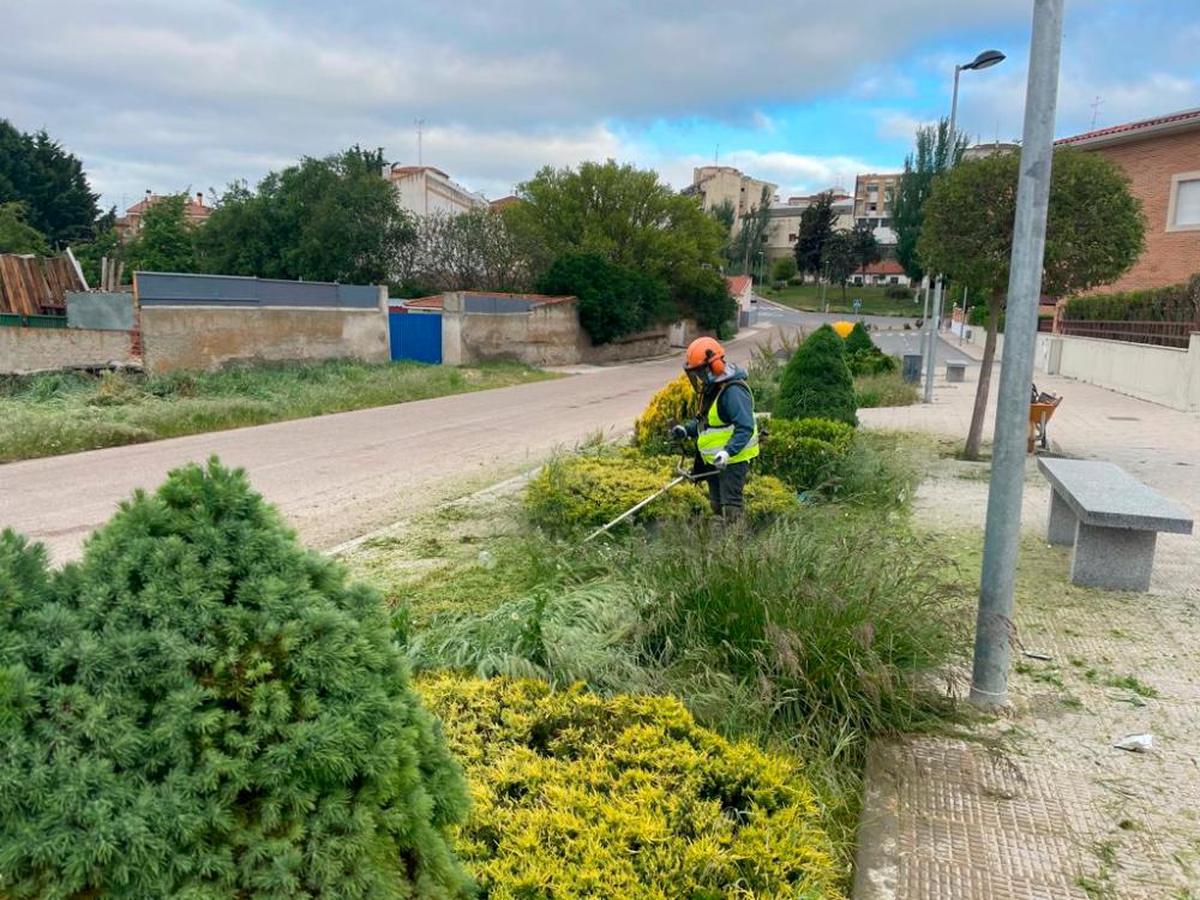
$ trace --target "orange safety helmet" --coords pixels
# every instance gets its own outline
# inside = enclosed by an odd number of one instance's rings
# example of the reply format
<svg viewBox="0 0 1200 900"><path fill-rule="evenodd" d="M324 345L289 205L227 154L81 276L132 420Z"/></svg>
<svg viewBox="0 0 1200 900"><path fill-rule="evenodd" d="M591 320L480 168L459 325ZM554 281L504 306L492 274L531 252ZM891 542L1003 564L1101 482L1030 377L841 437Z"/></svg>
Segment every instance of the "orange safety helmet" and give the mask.
<svg viewBox="0 0 1200 900"><path fill-rule="evenodd" d="M713 376L719 377L726 372L725 352L720 343L711 337L700 337L691 342L687 349L684 369L689 372L698 371L707 365Z"/></svg>

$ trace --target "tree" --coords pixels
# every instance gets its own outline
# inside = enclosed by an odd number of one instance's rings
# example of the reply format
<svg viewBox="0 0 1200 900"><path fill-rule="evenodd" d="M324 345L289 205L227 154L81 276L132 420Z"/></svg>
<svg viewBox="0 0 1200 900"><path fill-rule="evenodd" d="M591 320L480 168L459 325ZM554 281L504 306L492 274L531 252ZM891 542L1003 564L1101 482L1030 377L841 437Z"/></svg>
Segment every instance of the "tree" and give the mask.
<svg viewBox="0 0 1200 900"><path fill-rule="evenodd" d="M414 221L400 208L393 185L381 177L382 156L380 151L365 151L357 146L326 159L304 158L298 164L267 175L254 190L243 183L232 183L196 237L200 269L212 273L364 284L389 282L396 271L403 248L417 238Z"/></svg>
<svg viewBox="0 0 1200 900"><path fill-rule="evenodd" d="M539 281L538 290L545 294L574 295L577 299L580 323L596 344L603 344L625 335L644 329L665 316L670 310L669 294L665 283L632 267L615 263L599 253L568 253L559 257Z"/></svg>
<svg viewBox="0 0 1200 900"><path fill-rule="evenodd" d="M81 562L51 573L43 550L6 531L0 540L0 726L5 790L0 791L0 878L9 897L459 897L468 882L454 858L447 830L463 818L468 801L462 774L412 684L380 596L362 585L349 584L341 567L305 549L240 473L213 462L175 470L154 495L138 492L87 542Z"/></svg>
<svg viewBox="0 0 1200 900"><path fill-rule="evenodd" d="M789 256L777 259L773 263L771 276L773 281L787 281L797 274L797 268L794 257Z"/></svg>
<svg viewBox="0 0 1200 900"><path fill-rule="evenodd" d="M484 207L456 214L438 212L419 217L415 223L415 239L402 247L399 257L397 276L402 283L426 293L461 290L513 291L529 290L533 285L533 274L544 251L526 240L529 236L512 227L503 212Z"/></svg>
<svg viewBox="0 0 1200 900"><path fill-rule="evenodd" d="M801 214L794 253L798 270L804 274L819 275L822 271L825 244L832 234L835 215L833 208L833 196L831 192L825 192L817 196L810 205L803 210Z"/></svg>
<svg viewBox="0 0 1200 900"><path fill-rule="evenodd" d="M822 270L830 281L841 286L842 298L845 302L846 294L846 283L858 266L858 247L854 231L839 230L834 232L825 240L822 251L821 266Z"/></svg>
<svg viewBox="0 0 1200 900"><path fill-rule="evenodd" d="M1019 169L1019 155L1011 153L965 162L938 178L926 203L918 253L928 270L943 273L956 282L979 287L987 299L989 320L973 414L965 450L968 459L978 459L1000 318L1006 301ZM1064 147L1054 153L1043 265L1043 293L1053 297L1067 296L1115 280L1137 260L1144 244L1144 222L1139 201L1130 194L1128 180L1116 164L1099 155Z"/></svg>
<svg viewBox="0 0 1200 900"><path fill-rule="evenodd" d="M185 193L160 197L150 204L142 215L140 230L124 252L129 270L168 272L196 272L195 227L186 219L185 210L188 197Z"/></svg>
<svg viewBox="0 0 1200 900"><path fill-rule="evenodd" d="M25 203L13 201L6 203L0 203L0 253L48 255L49 247L45 235L27 223Z"/></svg>
<svg viewBox="0 0 1200 900"><path fill-rule="evenodd" d="M892 211L893 226L897 236L896 257L914 283L922 279L926 273L916 252L922 226L924 206L936 177L959 163L968 143L967 136L961 133L951 142L948 119L942 119L935 125L919 127L916 133L915 152L906 157L903 172L898 187Z"/></svg>
<svg viewBox="0 0 1200 900"><path fill-rule="evenodd" d="M857 223L851 233L853 253L855 260L855 271L882 260L882 250L872 228L867 223Z"/></svg>
<svg viewBox="0 0 1200 900"><path fill-rule="evenodd" d="M741 218L740 226L733 241L732 255L738 264L741 273L750 274L751 264L761 253L769 225L770 213L770 189L764 185L758 204L751 207L747 214Z"/></svg>
<svg viewBox="0 0 1200 900"><path fill-rule="evenodd" d="M0 203L22 202L26 209L26 223L45 236L52 247L92 237L94 223L98 216L97 195L91 191L80 160L66 151L43 130L32 134L20 132L6 120L0 118Z"/></svg>
<svg viewBox="0 0 1200 900"><path fill-rule="evenodd" d="M568 253L597 254L618 265L628 267L665 283L680 311L687 312L706 298L693 295L699 283L695 274L698 269L718 270L724 238L720 222L702 210L696 197L678 194L654 172L610 160L605 163L584 162L577 169L545 167L516 190L523 202L506 210L511 222L525 238L545 247L550 261Z"/></svg>
<svg viewBox="0 0 1200 900"><path fill-rule="evenodd" d="M857 425L856 402L852 379L844 358L843 341L827 323L814 331L799 347L788 362L781 377L776 413L779 417L790 419L821 418Z"/></svg>

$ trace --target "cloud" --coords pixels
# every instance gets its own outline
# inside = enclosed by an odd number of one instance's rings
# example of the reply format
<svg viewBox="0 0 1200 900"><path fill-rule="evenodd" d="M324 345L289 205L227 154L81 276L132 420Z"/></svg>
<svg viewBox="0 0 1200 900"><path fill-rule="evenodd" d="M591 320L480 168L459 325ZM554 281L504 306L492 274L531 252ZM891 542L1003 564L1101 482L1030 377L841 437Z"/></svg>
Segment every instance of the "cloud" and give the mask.
<svg viewBox="0 0 1200 900"><path fill-rule="evenodd" d="M886 140L900 140L913 142L918 128L929 125L936 124L936 120L921 120L907 113L896 110L879 110L877 133L880 138Z"/></svg>

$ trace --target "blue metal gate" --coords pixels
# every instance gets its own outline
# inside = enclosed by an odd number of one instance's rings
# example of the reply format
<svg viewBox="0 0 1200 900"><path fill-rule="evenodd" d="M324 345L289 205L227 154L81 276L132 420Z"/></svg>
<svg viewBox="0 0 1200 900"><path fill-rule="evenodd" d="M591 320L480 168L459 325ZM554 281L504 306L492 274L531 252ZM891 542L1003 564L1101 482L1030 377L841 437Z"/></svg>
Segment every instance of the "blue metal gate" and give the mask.
<svg viewBox="0 0 1200 900"><path fill-rule="evenodd" d="M440 364L442 360L441 341L442 314L438 313L398 311L394 309L389 311L389 324L391 355L391 360L410 360L435 364Z"/></svg>

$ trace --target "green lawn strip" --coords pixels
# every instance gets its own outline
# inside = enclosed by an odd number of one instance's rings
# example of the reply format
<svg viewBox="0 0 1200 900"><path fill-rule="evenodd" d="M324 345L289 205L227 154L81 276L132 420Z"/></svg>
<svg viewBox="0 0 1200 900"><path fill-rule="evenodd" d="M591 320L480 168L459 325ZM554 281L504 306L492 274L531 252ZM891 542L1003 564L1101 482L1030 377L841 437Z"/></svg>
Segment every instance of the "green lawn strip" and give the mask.
<svg viewBox="0 0 1200 900"><path fill-rule="evenodd" d="M919 297L907 299L888 297L884 286L847 286L844 301L840 287L831 285L824 288L824 301L828 303L829 312L853 314L853 299L858 298L863 302L859 311L862 315L885 315L920 318L922 314L922 305ZM769 300L794 308L807 311L824 311L825 307L822 301L822 284L805 284L792 286L778 290L768 287L761 290L760 295Z"/></svg>
<svg viewBox="0 0 1200 900"><path fill-rule="evenodd" d="M515 364L491 364L467 369L407 362L372 364L353 361L334 361L306 364L270 364L239 366L212 373L180 372L159 376L106 372L101 378L80 373L56 373L0 379L0 462L7 462L387 405L554 378L554 374Z"/></svg>

